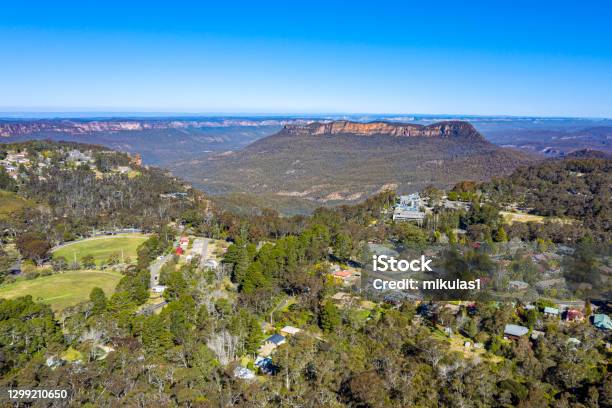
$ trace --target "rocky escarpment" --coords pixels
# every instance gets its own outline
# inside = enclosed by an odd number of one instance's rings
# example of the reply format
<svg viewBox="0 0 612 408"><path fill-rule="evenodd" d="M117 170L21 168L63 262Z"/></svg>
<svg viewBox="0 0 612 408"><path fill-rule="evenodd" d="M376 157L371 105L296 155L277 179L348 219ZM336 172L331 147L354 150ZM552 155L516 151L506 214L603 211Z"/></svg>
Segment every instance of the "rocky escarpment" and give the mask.
<svg viewBox="0 0 612 408"><path fill-rule="evenodd" d="M284 129L286 133L297 135L322 135L349 134L366 136L381 135L385 135L399 137L433 137L454 138L461 137L485 140L482 136L470 123L461 121L446 121L428 125L409 124L403 123L385 122L381 121L364 123L348 121L343 120L326 123L315 123L304 125L287 125Z"/></svg>
<svg viewBox="0 0 612 408"><path fill-rule="evenodd" d="M293 119L276 119L260 120L240 119L180 120L144 119L112 119L90 120L62 119L45 119L43 120L8 120L0 121L0 137L20 136L41 133L60 133L74 135L83 135L101 132L114 132L196 128L227 127L235 126L250 127L280 126L290 124L304 124L311 123L311 120Z"/></svg>

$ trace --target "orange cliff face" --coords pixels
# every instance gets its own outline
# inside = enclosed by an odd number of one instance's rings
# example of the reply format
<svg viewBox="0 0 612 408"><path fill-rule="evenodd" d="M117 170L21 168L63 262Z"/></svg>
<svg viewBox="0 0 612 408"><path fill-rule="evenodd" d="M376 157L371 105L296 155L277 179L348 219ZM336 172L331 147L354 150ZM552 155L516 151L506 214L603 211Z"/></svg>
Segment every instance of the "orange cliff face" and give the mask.
<svg viewBox="0 0 612 408"><path fill-rule="evenodd" d="M416 124L409 124L389 122L373 122L365 123L346 121L343 120L326 123L315 123L307 125L290 125L285 127L285 130L292 134L326 135L341 134L351 134L368 136L373 135L385 135L399 137L469 137L485 140L482 136L470 123L461 121L447 121L425 126Z"/></svg>

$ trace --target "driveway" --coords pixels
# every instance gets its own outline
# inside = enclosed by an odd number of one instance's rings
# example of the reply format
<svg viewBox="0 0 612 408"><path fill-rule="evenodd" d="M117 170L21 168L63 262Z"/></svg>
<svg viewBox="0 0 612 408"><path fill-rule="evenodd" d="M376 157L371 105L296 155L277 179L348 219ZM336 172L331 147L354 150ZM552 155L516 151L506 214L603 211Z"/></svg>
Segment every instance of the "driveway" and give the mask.
<svg viewBox="0 0 612 408"><path fill-rule="evenodd" d="M172 254L163 256L161 259L157 259L149 266L150 274L150 288L159 284L159 276L161 269L167 261L172 258Z"/></svg>

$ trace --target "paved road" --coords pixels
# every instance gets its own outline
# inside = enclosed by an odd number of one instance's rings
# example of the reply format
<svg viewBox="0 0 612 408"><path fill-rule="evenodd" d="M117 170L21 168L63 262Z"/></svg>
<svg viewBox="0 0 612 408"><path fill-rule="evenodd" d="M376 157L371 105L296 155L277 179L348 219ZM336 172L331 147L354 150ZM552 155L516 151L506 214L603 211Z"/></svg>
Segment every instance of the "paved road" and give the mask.
<svg viewBox="0 0 612 408"><path fill-rule="evenodd" d="M163 266L166 262L172 258L172 254L164 255L161 259L157 259L149 266L150 274L150 287L152 287L159 284L159 277L160 271Z"/></svg>

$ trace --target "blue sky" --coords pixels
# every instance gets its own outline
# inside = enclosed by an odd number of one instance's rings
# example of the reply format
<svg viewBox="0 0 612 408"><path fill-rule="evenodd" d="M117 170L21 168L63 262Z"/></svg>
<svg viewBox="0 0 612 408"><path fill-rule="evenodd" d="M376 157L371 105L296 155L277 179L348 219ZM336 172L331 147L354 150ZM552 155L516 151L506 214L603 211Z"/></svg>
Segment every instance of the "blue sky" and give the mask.
<svg viewBox="0 0 612 408"><path fill-rule="evenodd" d="M12 2L0 11L0 111L138 111L206 113L403 113L612 117L612 6L602 2L437 2L303 2L206 2L136 3L106 1L96 6L75 2Z"/></svg>

